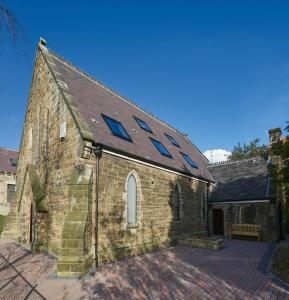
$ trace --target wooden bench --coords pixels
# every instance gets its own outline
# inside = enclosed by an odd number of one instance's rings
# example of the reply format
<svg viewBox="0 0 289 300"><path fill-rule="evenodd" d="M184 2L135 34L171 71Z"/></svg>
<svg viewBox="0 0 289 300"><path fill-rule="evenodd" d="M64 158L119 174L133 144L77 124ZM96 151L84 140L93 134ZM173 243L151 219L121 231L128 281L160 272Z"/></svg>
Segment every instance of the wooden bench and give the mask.
<svg viewBox="0 0 289 300"><path fill-rule="evenodd" d="M232 224L231 226L229 235L230 239L232 239L234 235L251 236L255 236L257 239L257 241L260 241L261 233L261 225L247 224Z"/></svg>

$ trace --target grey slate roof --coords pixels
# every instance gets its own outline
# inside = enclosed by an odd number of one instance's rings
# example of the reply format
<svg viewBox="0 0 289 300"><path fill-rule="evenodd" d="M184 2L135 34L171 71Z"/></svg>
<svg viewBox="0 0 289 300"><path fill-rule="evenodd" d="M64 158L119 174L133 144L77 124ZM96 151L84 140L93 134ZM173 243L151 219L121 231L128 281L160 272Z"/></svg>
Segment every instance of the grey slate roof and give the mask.
<svg viewBox="0 0 289 300"><path fill-rule="evenodd" d="M208 169L216 182L216 186L210 196L209 202L220 202L264 200L274 197L274 195L269 177L268 172L268 162L263 158L258 157L241 161L231 162L208 166Z"/></svg>
<svg viewBox="0 0 289 300"><path fill-rule="evenodd" d="M10 162L10 159L18 159L18 152L16 151L4 148L0 148L0 172L11 173L15 174L16 172L16 166L12 166Z"/></svg>
<svg viewBox="0 0 289 300"><path fill-rule="evenodd" d="M40 46L43 54L59 84L75 118L78 124L84 133L83 135L97 144L101 144L106 148L121 152L127 155L178 171L189 175L207 180L212 181L212 178L206 167L207 161L201 152L181 133L140 108L135 104L106 87L101 83L92 78L69 63L51 51L44 47ZM103 119L101 113L122 123L134 142L127 141L113 135ZM161 142L169 151L173 159L161 155L152 143L149 136ZM141 129L134 118L134 116L146 122L152 130L153 134ZM199 166L199 169L192 168L184 159L180 153L180 151L189 155L194 162ZM165 135L165 133L175 138L180 148L174 147Z"/></svg>

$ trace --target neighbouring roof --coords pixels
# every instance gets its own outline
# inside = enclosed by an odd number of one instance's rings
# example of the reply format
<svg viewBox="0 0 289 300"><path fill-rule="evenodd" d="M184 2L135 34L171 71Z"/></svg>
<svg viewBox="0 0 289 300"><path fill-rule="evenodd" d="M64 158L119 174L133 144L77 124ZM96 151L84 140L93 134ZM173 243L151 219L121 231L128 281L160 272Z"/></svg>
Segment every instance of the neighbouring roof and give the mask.
<svg viewBox="0 0 289 300"><path fill-rule="evenodd" d="M15 174L16 172L16 167L15 162L17 162L18 158L18 152L16 151L4 148L0 148L0 172L11 173Z"/></svg>
<svg viewBox="0 0 289 300"><path fill-rule="evenodd" d="M140 108L135 104L106 87L101 83L92 78L43 46L39 46L49 66L52 71L76 121L84 139L90 140L97 144L101 144L105 148L124 153L128 155L196 177L212 181L212 177L206 168L207 160L199 150L190 142L188 138L176 130ZM102 114L116 120L122 124L131 138L132 142L125 140L113 135L104 120ZM161 142L168 150L173 158L167 157L161 154L153 144L149 137L151 137ZM184 159L180 151L189 155L194 162L198 165L198 169L191 167ZM146 122L153 134L139 127L135 117ZM179 143L180 148L173 145L165 134L173 137Z"/></svg>
<svg viewBox="0 0 289 300"><path fill-rule="evenodd" d="M274 197L274 193L272 185L269 179L268 168L268 162L263 158L259 157L255 158L239 161L216 164L208 166L208 169L216 182L216 186L210 196L209 202L220 202L266 200Z"/></svg>

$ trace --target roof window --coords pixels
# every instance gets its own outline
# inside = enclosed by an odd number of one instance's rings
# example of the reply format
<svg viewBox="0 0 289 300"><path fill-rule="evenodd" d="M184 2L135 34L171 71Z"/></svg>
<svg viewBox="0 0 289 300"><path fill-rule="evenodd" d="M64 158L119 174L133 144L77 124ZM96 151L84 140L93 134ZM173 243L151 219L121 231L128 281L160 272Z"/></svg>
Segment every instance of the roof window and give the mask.
<svg viewBox="0 0 289 300"><path fill-rule="evenodd" d="M134 116L134 118L140 127L145 130L151 133L153 133L151 129L146 122Z"/></svg>
<svg viewBox="0 0 289 300"><path fill-rule="evenodd" d="M102 116L107 125L110 129L113 134L114 135L129 141L132 142L132 140L128 133L124 127L120 122L113 119L107 116L103 115Z"/></svg>
<svg viewBox="0 0 289 300"><path fill-rule="evenodd" d="M184 153L180 152L183 157L191 167L198 169L198 167L196 163L190 158L190 156Z"/></svg>
<svg viewBox="0 0 289 300"><path fill-rule="evenodd" d="M8 161L10 161L10 165L16 167L18 163L18 160L16 159L9 158L11 159Z"/></svg>
<svg viewBox="0 0 289 300"><path fill-rule="evenodd" d="M176 139L171 136L165 133L165 135L173 145L180 148L180 147L176 140L174 140Z"/></svg>
<svg viewBox="0 0 289 300"><path fill-rule="evenodd" d="M172 158L171 154L169 152L161 142L150 137L150 139L159 152L163 155L167 157Z"/></svg>

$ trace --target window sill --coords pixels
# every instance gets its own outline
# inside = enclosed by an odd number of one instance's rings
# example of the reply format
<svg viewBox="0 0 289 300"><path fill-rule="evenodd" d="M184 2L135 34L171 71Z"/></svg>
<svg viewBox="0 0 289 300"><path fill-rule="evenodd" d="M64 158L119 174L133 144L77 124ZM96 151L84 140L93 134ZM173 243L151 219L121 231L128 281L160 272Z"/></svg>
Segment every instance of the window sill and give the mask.
<svg viewBox="0 0 289 300"><path fill-rule="evenodd" d="M133 223L135 224L127 224L126 228L127 226L127 229L132 229L139 228L140 225L137 223Z"/></svg>

